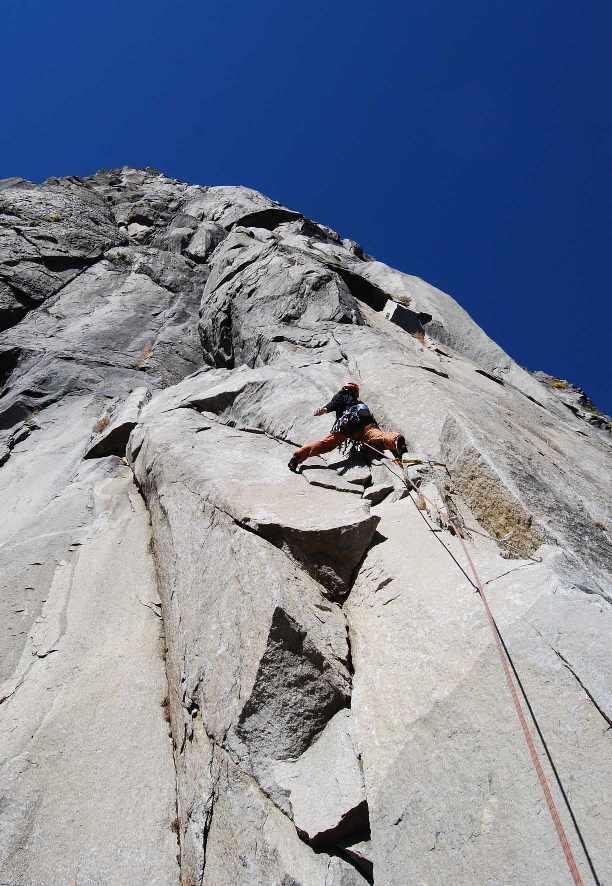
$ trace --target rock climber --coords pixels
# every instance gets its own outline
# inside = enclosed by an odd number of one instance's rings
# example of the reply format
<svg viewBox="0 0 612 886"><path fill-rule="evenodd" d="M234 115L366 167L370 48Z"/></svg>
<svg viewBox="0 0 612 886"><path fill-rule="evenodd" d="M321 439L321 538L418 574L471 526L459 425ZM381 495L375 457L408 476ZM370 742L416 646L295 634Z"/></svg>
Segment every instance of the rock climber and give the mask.
<svg viewBox="0 0 612 886"><path fill-rule="evenodd" d="M399 459L407 450L404 436L398 432L386 432L380 429L366 404L359 400L359 385L353 381L347 381L328 403L314 412L315 417L335 411L336 420L329 434L320 440L305 444L294 453L288 464L289 470L296 472L299 464L310 457L330 452L348 440L364 443L381 453L387 448Z"/></svg>

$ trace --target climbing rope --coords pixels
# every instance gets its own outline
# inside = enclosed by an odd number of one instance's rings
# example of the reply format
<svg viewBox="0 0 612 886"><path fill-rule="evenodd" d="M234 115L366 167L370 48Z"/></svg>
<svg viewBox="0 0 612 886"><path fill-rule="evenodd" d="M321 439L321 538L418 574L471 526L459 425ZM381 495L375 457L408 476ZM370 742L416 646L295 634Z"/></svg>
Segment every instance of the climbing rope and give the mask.
<svg viewBox="0 0 612 886"><path fill-rule="evenodd" d="M575 886L583 886L583 881L551 791L550 785L542 766L531 731L523 710L513 677L515 678L539 736L584 852L596 886L602 886L600 882L567 795L533 710L504 640L490 608L484 587L460 529L453 520L447 506L446 510L448 522L460 542L473 578L469 576L452 552L437 534L433 535L444 548L479 595L484 607L488 622L491 628L506 680L529 752L530 757L542 789L549 812ZM432 508L436 509L435 505L414 486L404 475L400 475L389 466L388 461L397 462L363 441L362 445L373 451L391 473L403 483L417 511L429 529L434 531L411 494L413 490L423 497Z"/></svg>

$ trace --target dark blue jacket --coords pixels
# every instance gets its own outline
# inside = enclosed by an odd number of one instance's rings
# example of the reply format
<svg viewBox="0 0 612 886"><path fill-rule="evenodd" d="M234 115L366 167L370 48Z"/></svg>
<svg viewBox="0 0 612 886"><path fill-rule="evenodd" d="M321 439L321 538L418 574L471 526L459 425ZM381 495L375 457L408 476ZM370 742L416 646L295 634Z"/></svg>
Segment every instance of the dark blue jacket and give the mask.
<svg viewBox="0 0 612 886"><path fill-rule="evenodd" d="M341 389L332 398L323 408L328 412L335 412L336 418L340 418L343 413L349 408L359 402L358 398L352 392Z"/></svg>
<svg viewBox="0 0 612 886"><path fill-rule="evenodd" d="M341 418L351 407L359 405L364 406L367 411L343 430L349 433L353 433L361 430L369 424L376 424L375 420L366 404L359 400L352 392L341 389L324 407L327 412L335 412L336 416L336 422L331 430L339 430L338 423Z"/></svg>

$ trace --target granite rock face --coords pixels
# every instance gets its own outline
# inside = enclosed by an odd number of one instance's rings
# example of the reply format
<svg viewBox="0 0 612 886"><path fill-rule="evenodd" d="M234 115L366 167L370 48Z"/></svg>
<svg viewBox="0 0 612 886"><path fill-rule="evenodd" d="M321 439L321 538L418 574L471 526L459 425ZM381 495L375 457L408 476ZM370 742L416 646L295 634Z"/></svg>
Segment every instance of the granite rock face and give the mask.
<svg viewBox="0 0 612 886"><path fill-rule="evenodd" d="M480 575L496 620L555 762L602 884L612 878L609 844L612 780L611 426L580 389L549 375L524 371L487 336L451 297L368 256L358 244L249 188L188 185L149 170L123 169L33 184L17 178L0 182L0 603L5 635L0 650L0 880L21 886L148 884L192 886L342 886L428 884L564 885L570 879L517 719L480 596L472 585L466 548ZM409 447L402 466L354 449L310 459L296 475L286 467L295 446L326 434L331 418L312 415L349 376L356 379L381 426L402 431ZM591 874L555 783L551 788L586 883Z"/></svg>

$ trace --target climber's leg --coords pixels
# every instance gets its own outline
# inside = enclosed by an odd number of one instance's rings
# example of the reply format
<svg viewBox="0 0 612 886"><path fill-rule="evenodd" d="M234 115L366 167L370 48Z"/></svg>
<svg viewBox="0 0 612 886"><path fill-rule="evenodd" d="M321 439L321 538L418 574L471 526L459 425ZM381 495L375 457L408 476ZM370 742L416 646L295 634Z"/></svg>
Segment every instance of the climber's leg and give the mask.
<svg viewBox="0 0 612 886"><path fill-rule="evenodd" d="M347 439L347 434L332 432L320 440L305 444L294 453L289 463L290 470L294 470L302 462L308 458L332 451Z"/></svg>
<svg viewBox="0 0 612 886"><path fill-rule="evenodd" d="M361 433L361 440L369 446L381 453L386 449L394 453L399 458L407 449L404 437L398 432L386 432L372 424L366 426Z"/></svg>

